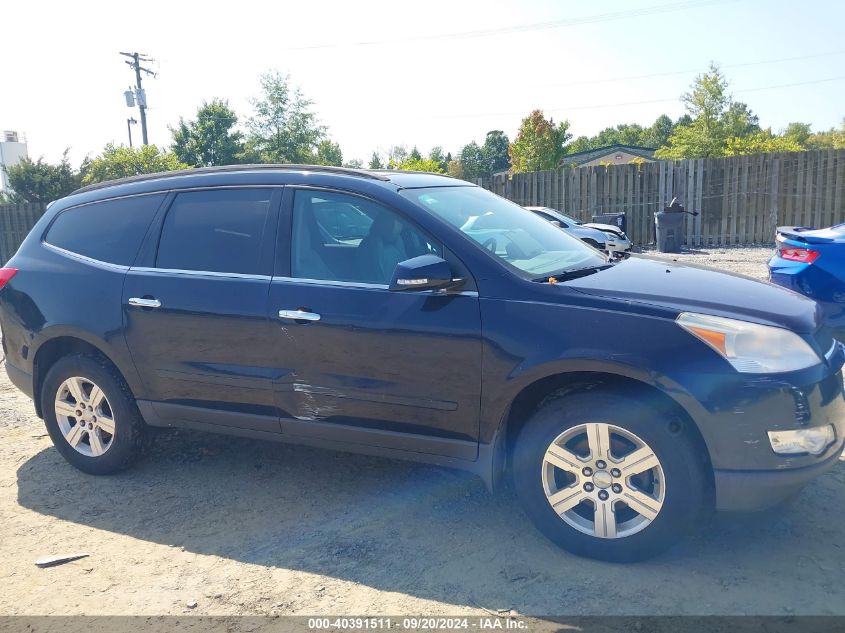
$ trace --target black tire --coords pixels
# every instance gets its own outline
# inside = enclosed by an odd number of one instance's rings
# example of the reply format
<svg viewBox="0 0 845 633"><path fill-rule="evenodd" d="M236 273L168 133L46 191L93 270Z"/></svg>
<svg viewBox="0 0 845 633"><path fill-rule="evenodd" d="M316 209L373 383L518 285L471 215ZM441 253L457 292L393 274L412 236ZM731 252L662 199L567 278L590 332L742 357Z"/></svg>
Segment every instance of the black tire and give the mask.
<svg viewBox="0 0 845 633"><path fill-rule="evenodd" d="M706 461L681 420L670 419L632 396L620 395L607 391L593 391L568 395L547 401L534 413L518 436L513 455L513 478L517 494L526 512L541 532L564 549L581 556L615 562L630 562L649 558L667 549L687 534L705 513L709 498ZM652 522L638 532L618 538L602 538L582 532L565 522L549 504L541 479L544 456L548 447L564 431L586 423L608 423L632 433L648 445L657 457L663 470L665 490L662 508ZM590 505L583 504L582 512Z"/></svg>
<svg viewBox="0 0 845 633"><path fill-rule="evenodd" d="M106 475L124 470L146 451L148 440L147 428L138 410L131 392L120 374L108 363L95 357L84 355L75 355L61 358L47 372L41 392L41 405L46 427L55 447L68 462L81 471L95 475ZM116 430L110 445L100 456L84 455L72 447L60 430L55 411L55 400L60 386L69 378L76 376L85 378L97 385L104 393L113 415Z"/></svg>

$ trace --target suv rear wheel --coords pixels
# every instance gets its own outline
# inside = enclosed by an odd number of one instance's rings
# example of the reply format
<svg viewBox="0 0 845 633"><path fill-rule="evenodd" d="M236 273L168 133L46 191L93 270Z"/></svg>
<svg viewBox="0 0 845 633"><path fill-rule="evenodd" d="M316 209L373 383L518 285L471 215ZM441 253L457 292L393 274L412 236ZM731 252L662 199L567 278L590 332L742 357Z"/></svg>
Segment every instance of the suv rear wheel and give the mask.
<svg viewBox="0 0 845 633"><path fill-rule="evenodd" d="M632 561L650 557L669 547L686 534L702 514L706 497L706 480L703 461L679 420L670 419L635 399L602 391L565 396L548 402L538 409L520 432L514 452L513 473L517 492L526 511L540 530L560 546L579 555L611 561Z"/></svg>
<svg viewBox="0 0 845 633"><path fill-rule="evenodd" d="M119 471L129 466L142 451L146 438L146 429L130 392L122 378L111 366L89 356L76 355L60 359L48 370L41 392L41 401L45 424L55 446L65 459L78 469L90 474L103 475Z"/></svg>

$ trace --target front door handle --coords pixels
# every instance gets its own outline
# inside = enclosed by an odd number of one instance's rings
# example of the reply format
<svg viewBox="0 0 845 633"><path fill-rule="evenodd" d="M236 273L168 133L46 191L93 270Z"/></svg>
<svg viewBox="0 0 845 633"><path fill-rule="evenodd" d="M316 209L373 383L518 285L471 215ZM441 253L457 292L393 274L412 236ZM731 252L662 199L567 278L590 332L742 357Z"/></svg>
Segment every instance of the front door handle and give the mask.
<svg viewBox="0 0 845 633"><path fill-rule="evenodd" d="M284 319L308 321L319 321L321 317L320 314L299 310L280 310L278 314L279 318Z"/></svg>
<svg viewBox="0 0 845 633"><path fill-rule="evenodd" d="M128 299L128 305L146 308L157 308L161 307L161 303L159 300L152 298L141 298L133 297Z"/></svg>

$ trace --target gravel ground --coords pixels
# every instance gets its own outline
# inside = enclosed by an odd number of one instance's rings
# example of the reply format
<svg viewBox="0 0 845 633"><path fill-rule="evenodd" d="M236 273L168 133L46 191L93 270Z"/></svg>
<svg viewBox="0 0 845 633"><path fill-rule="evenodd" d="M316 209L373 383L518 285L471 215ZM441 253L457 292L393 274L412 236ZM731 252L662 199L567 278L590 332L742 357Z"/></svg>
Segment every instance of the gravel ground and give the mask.
<svg viewBox="0 0 845 633"><path fill-rule="evenodd" d="M694 249L684 251L678 254L671 254L659 253L653 250L645 251L645 254L662 258L712 267L764 280L768 278L767 262L774 252L774 247L745 247Z"/></svg>
<svg viewBox="0 0 845 633"><path fill-rule="evenodd" d="M719 515L692 538L657 559L628 567L579 559L556 548L534 530L508 491L492 496L473 476L436 467L196 433L161 433L150 457L125 474L100 478L84 475L66 464L52 446L28 399L11 387L4 374L0 380L0 425L5 440L0 445L0 585L0 614L201 614L205 615L268 614L623 614L845 614L845 521L845 462L809 486L790 508L755 516ZM676 255L679 260L710 264L761 278L770 249L727 249ZM91 553L87 558L46 570L33 565L39 557L79 551Z"/></svg>

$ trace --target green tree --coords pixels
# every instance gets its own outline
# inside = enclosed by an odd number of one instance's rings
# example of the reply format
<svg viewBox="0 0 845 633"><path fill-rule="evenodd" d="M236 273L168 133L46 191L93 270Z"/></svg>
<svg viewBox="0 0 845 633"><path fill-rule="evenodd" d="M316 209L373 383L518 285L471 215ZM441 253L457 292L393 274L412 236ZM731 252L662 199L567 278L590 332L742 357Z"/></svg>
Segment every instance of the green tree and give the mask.
<svg viewBox="0 0 845 633"><path fill-rule="evenodd" d="M766 135L761 136L758 118L743 102L734 102L728 90L728 83L717 64L711 63L709 70L695 78L690 90L682 96L689 118L678 123L664 146L659 149L655 156L666 159L705 158L724 156L744 145L736 139L752 137L747 144L748 148L760 145Z"/></svg>
<svg viewBox="0 0 845 633"><path fill-rule="evenodd" d="M697 76L688 92L681 97L691 121L685 125L678 125L669 138L666 146L659 149L655 156L661 158L672 159L716 157L724 155L726 142L728 135L724 119L731 104L731 97L727 91L728 83L721 71L715 63L711 63L709 71Z"/></svg>
<svg viewBox="0 0 845 633"><path fill-rule="evenodd" d="M553 169L558 166L566 150L565 147L571 136L568 131L569 127L568 121L564 121L556 126L551 118L547 120L541 110L535 110L522 121L516 139L509 147L509 154L513 171L517 173Z"/></svg>
<svg viewBox="0 0 845 633"><path fill-rule="evenodd" d="M174 128L169 128L173 137L172 150L180 162L196 167L235 164L243 161L245 148L243 134L236 129L238 117L225 100L214 99L210 102L204 102L197 112L196 120L186 121L180 117L179 124Z"/></svg>
<svg viewBox="0 0 845 633"><path fill-rule="evenodd" d="M55 165L44 162L43 157L34 162L29 158L24 158L15 165L5 168L11 191L7 197L10 203L38 203L45 204L67 195L79 187L81 183L81 176L71 167L67 154L67 148L63 154L61 162Z"/></svg>
<svg viewBox="0 0 845 633"><path fill-rule="evenodd" d="M672 119L665 115L661 115L650 128L644 128L637 123L623 124L606 128L593 137L580 136L571 142L567 147L567 154L591 150L617 144L636 146L652 147L656 148L665 143L674 126Z"/></svg>
<svg viewBox="0 0 845 633"><path fill-rule="evenodd" d="M841 149L845 148L845 120L844 118L839 129L831 129L825 132L821 132L813 134L808 138L806 144L808 149Z"/></svg>
<svg viewBox="0 0 845 633"><path fill-rule="evenodd" d="M481 149L483 158L485 165L485 175L489 175L493 173L508 170L510 167L510 159L508 151L510 142L506 134L500 130L488 131Z"/></svg>
<svg viewBox="0 0 845 633"><path fill-rule="evenodd" d="M453 159L448 161L447 165L447 169L446 173L454 178L460 179L464 179L464 173L462 164L459 159Z"/></svg>
<svg viewBox="0 0 845 633"><path fill-rule="evenodd" d="M674 129L675 124L668 115L663 114L659 116L651 126L644 131L641 141L643 146L654 148L656 149L666 145L671 134Z"/></svg>
<svg viewBox="0 0 845 633"><path fill-rule="evenodd" d="M758 117L752 113L746 104L741 102L732 102L722 116L722 122L725 127L725 132L729 138L734 137L740 137L755 134L761 131Z"/></svg>
<svg viewBox="0 0 845 633"><path fill-rule="evenodd" d="M415 145L409 155L409 159L410 158L417 161L422 160L422 156L417 147Z"/></svg>
<svg viewBox="0 0 845 633"><path fill-rule="evenodd" d="M388 161L387 165L388 169L397 169L409 156L408 148L404 145L394 145L389 148L388 153Z"/></svg>
<svg viewBox="0 0 845 633"><path fill-rule="evenodd" d="M384 166L378 153L374 151L368 165L369 169L383 169Z"/></svg>
<svg viewBox="0 0 845 633"><path fill-rule="evenodd" d="M448 166L448 162L450 159L446 157L443 153L442 147L436 146L430 150L428 158L433 161L434 161L439 165L441 173L446 173Z"/></svg>
<svg viewBox="0 0 845 633"><path fill-rule="evenodd" d="M169 171L186 168L190 166L180 162L174 153L161 150L154 145L149 145L133 148L108 144L104 149L103 153L92 160L82 171L83 175L82 181L85 185L134 175Z"/></svg>
<svg viewBox="0 0 845 633"><path fill-rule="evenodd" d="M336 143L328 139L324 139L318 143L314 164L332 166L340 166L344 163L340 146Z"/></svg>
<svg viewBox="0 0 845 633"><path fill-rule="evenodd" d="M486 165L481 147L474 141L473 141L462 147L458 160L461 166L462 178L468 181L473 182L486 173Z"/></svg>
<svg viewBox="0 0 845 633"><path fill-rule="evenodd" d="M811 124L798 122L791 122L783 132L784 137L792 140L800 146L804 148L812 134Z"/></svg>
<svg viewBox="0 0 845 633"><path fill-rule="evenodd" d="M260 162L283 163L306 163L313 159L320 142L324 139L326 132L325 127L319 124L312 110L313 102L305 97L299 89L290 87L290 77L277 71L271 71L261 76L260 80L262 92L261 97L251 101L255 112L248 122L248 148Z"/></svg>
<svg viewBox="0 0 845 633"><path fill-rule="evenodd" d="M439 162L430 158L417 158L410 156L397 167L401 170L440 173L446 173L442 169Z"/></svg>
<svg viewBox="0 0 845 633"><path fill-rule="evenodd" d="M363 169L363 161L360 159L352 159L348 161L342 166L349 168L356 169Z"/></svg>
<svg viewBox="0 0 845 633"><path fill-rule="evenodd" d="M732 137L727 140L725 154L729 156L759 154L758 153L800 151L803 147L793 139L785 136L775 136L770 129L766 129L739 136Z"/></svg>
<svg viewBox="0 0 845 633"><path fill-rule="evenodd" d="M728 82L717 64L711 62L709 71L697 76L693 83L689 92L683 94L681 98L686 107L688 114L695 120L702 120L706 126L713 128L718 127L719 121L731 104L731 95L727 92Z"/></svg>

